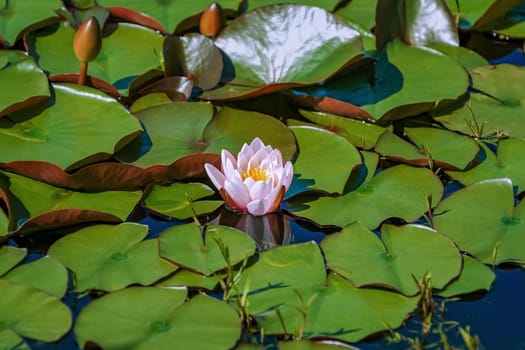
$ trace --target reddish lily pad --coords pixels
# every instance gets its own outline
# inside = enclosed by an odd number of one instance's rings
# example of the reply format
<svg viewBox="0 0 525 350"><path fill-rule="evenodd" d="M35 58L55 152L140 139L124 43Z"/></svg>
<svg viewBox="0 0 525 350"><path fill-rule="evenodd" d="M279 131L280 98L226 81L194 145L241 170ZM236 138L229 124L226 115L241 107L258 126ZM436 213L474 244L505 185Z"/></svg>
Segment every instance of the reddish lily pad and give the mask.
<svg viewBox="0 0 525 350"><path fill-rule="evenodd" d="M321 8L298 5L281 4L261 7L242 15L228 25L217 38L215 43L224 53L232 67L234 76L224 87L203 93L202 98L211 100L222 99L232 99L263 94L295 86L313 84L329 78L351 61L359 57L364 52L359 33L355 29L338 17Z"/></svg>

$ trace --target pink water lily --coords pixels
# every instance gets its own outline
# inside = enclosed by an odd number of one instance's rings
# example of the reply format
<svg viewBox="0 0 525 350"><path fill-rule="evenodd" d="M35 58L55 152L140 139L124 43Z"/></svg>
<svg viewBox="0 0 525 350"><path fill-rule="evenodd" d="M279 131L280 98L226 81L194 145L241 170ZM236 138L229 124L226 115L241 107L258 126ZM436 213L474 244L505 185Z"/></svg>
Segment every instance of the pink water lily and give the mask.
<svg viewBox="0 0 525 350"><path fill-rule="evenodd" d="M282 200L291 183L293 175L293 167L291 161L284 162L280 151L264 144L259 138L255 138L250 144L244 144L236 159L228 150L221 150L221 171L210 163L205 163L205 169L209 177L222 196L228 208L240 211L246 211L253 215L259 216L276 211L279 207Z"/></svg>

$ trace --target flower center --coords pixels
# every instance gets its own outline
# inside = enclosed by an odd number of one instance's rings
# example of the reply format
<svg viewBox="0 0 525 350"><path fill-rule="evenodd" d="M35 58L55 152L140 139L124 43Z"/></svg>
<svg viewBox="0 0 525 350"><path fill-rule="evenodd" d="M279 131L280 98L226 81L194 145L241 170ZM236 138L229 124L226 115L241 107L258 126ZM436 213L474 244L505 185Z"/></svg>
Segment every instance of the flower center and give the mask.
<svg viewBox="0 0 525 350"><path fill-rule="evenodd" d="M242 176L243 181L247 178L251 178L256 181L265 181L271 177L267 175L266 170L262 168L258 168L252 167L247 170L243 171Z"/></svg>

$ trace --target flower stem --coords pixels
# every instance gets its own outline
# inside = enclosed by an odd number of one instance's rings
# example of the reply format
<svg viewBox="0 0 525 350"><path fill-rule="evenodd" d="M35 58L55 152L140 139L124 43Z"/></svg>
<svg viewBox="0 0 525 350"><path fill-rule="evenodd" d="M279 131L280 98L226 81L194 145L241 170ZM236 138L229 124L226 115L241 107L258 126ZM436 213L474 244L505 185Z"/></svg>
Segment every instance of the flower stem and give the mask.
<svg viewBox="0 0 525 350"><path fill-rule="evenodd" d="M88 63L86 62L81 62L80 65L80 72L78 82L79 85L85 85L87 76Z"/></svg>

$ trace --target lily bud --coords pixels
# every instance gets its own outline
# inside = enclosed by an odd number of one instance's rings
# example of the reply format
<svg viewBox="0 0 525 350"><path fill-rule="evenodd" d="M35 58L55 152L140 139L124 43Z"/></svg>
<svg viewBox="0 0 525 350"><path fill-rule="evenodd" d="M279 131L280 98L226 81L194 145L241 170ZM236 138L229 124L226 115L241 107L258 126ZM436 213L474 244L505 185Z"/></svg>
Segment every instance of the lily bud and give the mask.
<svg viewBox="0 0 525 350"><path fill-rule="evenodd" d="M259 138L255 138L250 144L244 144L236 159L228 150L221 150L221 171L210 163L205 163L205 169L210 179L219 191L224 200L227 207L234 210L248 212L253 215L259 216L276 211L279 207L291 183L293 176L293 167L290 161L284 162L280 151L264 144Z"/></svg>
<svg viewBox="0 0 525 350"><path fill-rule="evenodd" d="M84 21L75 33L73 44L75 54L79 61L85 63L92 61L97 57L100 51L102 44L101 29L98 20L92 16Z"/></svg>
<svg viewBox="0 0 525 350"><path fill-rule="evenodd" d="M226 25L226 20L223 11L222 7L217 3L213 2L202 14L200 18L199 27L200 32L205 36L215 38Z"/></svg>

